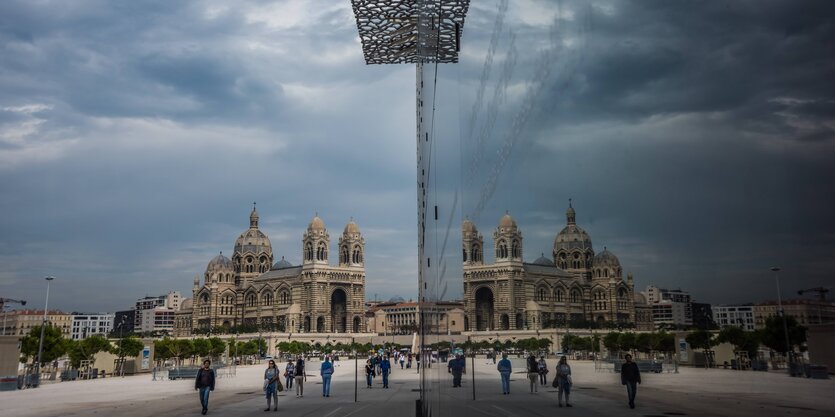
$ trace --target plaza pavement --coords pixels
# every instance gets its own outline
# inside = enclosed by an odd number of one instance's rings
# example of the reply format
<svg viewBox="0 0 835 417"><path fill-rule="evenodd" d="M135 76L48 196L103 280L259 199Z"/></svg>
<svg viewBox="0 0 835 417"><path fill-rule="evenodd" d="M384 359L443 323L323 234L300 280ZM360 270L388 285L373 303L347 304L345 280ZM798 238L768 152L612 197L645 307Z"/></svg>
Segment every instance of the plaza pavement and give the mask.
<svg viewBox="0 0 835 417"><path fill-rule="evenodd" d="M511 395L503 396L495 366L481 357L475 360L476 400L473 400L472 373L464 374L462 388L451 388L451 376L443 365L433 364L427 395L439 407L433 413L433 417L446 416L512 417L568 415L585 416L767 416L835 416L835 380L813 380L789 377L784 373L681 368L679 373L643 374L634 410L627 408L625 389L619 384L619 375L611 372L596 372L592 362L571 361L574 385L571 401L574 408L556 408L556 389L541 385L537 394L529 394L523 359L513 358L514 370L511 385ZM279 395L279 412L263 412L266 404L262 390L263 365L237 367L236 377L218 379L215 391L211 394L209 415L228 416L253 416L264 415L342 417L413 417L419 385L416 369L401 370L396 365L390 380L390 389L382 389L380 377L375 378L373 389L365 388L362 362L358 368L358 402L354 402L354 361L340 361L333 378L331 397L323 399L320 377L309 374L303 399L285 391ZM131 377L44 384L41 388L0 393L0 416L18 417L83 416L200 416L200 405L191 381L151 381L149 374ZM319 361L310 361L309 370L318 369ZM549 360L549 368L553 370L556 360ZM468 371L473 362L468 358Z"/></svg>

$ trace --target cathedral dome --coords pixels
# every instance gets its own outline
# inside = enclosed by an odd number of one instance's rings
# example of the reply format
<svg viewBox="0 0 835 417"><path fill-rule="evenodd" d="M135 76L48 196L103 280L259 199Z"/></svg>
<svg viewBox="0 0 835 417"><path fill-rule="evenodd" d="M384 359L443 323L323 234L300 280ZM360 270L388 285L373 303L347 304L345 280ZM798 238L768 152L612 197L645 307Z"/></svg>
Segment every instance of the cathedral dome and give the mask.
<svg viewBox="0 0 835 417"><path fill-rule="evenodd" d="M554 248L554 252L557 252L562 249L569 251L576 249L584 250L587 249L592 249L592 242L587 232L575 224L571 224L564 227L558 234L555 239Z"/></svg>
<svg viewBox="0 0 835 417"><path fill-rule="evenodd" d="M357 224L352 220L345 226L344 233L345 234L359 234L360 230ZM324 229L324 224L323 227Z"/></svg>
<svg viewBox="0 0 835 417"><path fill-rule="evenodd" d="M476 228L473 222L472 223L469 219L465 219L462 223L462 232L467 233L472 233L476 232Z"/></svg>
<svg viewBox="0 0 835 417"><path fill-rule="evenodd" d="M601 267L606 267L613 268L617 270L621 267L618 258L611 252L604 248L603 251L595 255L592 261L592 265L596 268Z"/></svg>
<svg viewBox="0 0 835 417"><path fill-rule="evenodd" d="M242 254L248 252L255 254L262 254L260 253L272 254L271 242L265 233L256 228L250 228L239 236L235 243L234 249L236 253L240 253Z"/></svg>
<svg viewBox="0 0 835 417"><path fill-rule="evenodd" d="M193 308L193 299L191 298L187 298L182 301L180 305L180 309L181 311L194 309Z"/></svg>
<svg viewBox="0 0 835 417"><path fill-rule="evenodd" d="M212 259L208 264L206 270L207 272L223 271L233 271L233 264L231 260L225 256L221 253Z"/></svg>
<svg viewBox="0 0 835 417"><path fill-rule="evenodd" d="M308 226L308 230L325 230L325 225L322 219L317 214L311 221Z"/></svg>
<svg viewBox="0 0 835 417"><path fill-rule="evenodd" d="M514 219L507 213L501 218L499 225L500 228L515 228L518 226L517 225Z"/></svg>
<svg viewBox="0 0 835 417"><path fill-rule="evenodd" d="M546 258L543 253L540 257L533 262L533 264L547 266L554 266L554 262L550 259Z"/></svg>
<svg viewBox="0 0 835 417"><path fill-rule="evenodd" d="M277 261L272 267L273 270L275 270L287 268L294 266L289 262L282 256L281 260Z"/></svg>

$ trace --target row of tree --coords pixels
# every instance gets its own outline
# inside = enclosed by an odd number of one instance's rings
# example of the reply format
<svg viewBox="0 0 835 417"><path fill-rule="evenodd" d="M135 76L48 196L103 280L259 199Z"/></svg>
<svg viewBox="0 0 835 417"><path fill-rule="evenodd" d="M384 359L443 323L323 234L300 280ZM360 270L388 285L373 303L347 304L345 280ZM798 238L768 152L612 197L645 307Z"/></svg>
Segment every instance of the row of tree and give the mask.
<svg viewBox="0 0 835 417"><path fill-rule="evenodd" d="M752 331L746 331L739 327L732 326L724 328L715 334L705 330L696 330L686 336L686 341L693 349L707 351L720 343L729 343L734 346L736 352L747 352L749 358L755 358L760 345L766 346L774 351L783 353L792 352L796 349L802 352L806 350L807 328L799 324L793 316L787 316L784 323L784 318L779 316L772 316L767 318L763 329ZM786 338L788 333L788 345Z"/></svg>
<svg viewBox="0 0 835 417"><path fill-rule="evenodd" d="M138 338L131 336L113 342L100 335L91 336L81 340L75 340L64 338L60 328L48 324L44 331L44 341L41 356L41 366L52 362L67 355L72 366L78 369L83 361L95 361L95 355L101 352L106 352L118 355L120 359L138 356L145 346ZM20 362L25 363L37 361L40 340L41 326L34 326L29 333L20 339L21 345L21 353Z"/></svg>

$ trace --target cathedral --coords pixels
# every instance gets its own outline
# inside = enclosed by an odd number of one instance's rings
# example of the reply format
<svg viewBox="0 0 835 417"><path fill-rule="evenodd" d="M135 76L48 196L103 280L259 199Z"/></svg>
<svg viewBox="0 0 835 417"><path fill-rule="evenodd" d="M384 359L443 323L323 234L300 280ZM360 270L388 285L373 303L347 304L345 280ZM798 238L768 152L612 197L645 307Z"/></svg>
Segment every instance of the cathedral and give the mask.
<svg viewBox="0 0 835 417"><path fill-rule="evenodd" d="M606 249L598 253L594 252L590 236L576 224L576 213L570 202L566 214L566 226L556 235L551 258L542 256L531 263L523 261L523 236L514 219L508 213L503 216L493 234L494 264L484 264L484 239L471 221L465 220L462 226L464 299L465 307L465 328L470 331L560 328L572 324L579 325L590 321L631 325L635 323L634 294L634 282L631 274L624 280L621 266L617 257Z"/></svg>
<svg viewBox="0 0 835 417"><path fill-rule="evenodd" d="M258 228L259 216L254 206L250 216L250 226L235 241L231 259L221 253L208 263L200 286L200 276L195 276L191 306L191 329L204 330L222 327L243 326L277 331L327 333L364 332L365 273L364 260L365 243L358 226L353 220L348 223L338 241L338 265L329 264L330 237L323 221L318 215L313 218L302 238L303 264L294 266L283 258L274 263L273 250L268 236Z"/></svg>

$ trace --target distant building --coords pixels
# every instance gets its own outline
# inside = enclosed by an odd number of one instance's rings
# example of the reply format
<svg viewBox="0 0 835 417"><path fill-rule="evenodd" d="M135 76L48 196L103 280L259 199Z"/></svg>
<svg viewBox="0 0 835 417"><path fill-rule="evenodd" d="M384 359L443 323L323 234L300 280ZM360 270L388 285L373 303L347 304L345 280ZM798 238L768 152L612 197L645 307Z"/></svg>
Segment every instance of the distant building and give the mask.
<svg viewBox="0 0 835 417"><path fill-rule="evenodd" d="M690 293L678 289L672 290L656 287L651 285L647 287L646 294L648 303L652 307L653 321L656 327L687 327L693 325L693 317Z"/></svg>
<svg viewBox="0 0 835 417"><path fill-rule="evenodd" d="M259 229L259 215L254 207L249 217L249 228L239 235L234 244L231 259L221 253L208 262L201 284L200 276L195 276L192 293L191 326L182 320L178 322L177 334L193 331L207 332L213 329L239 327L269 331L284 331L296 333L359 333L364 331L365 269L365 240L357 224L352 220L346 224L336 246L338 256L333 263L329 260L331 239L323 221L317 214L310 222L301 240L302 265L293 265L283 257L274 261L272 245L267 235Z"/></svg>
<svg viewBox="0 0 835 417"><path fill-rule="evenodd" d="M187 298L182 301L180 310L175 313L175 321L173 333L173 336L178 337L187 337L192 335L193 315L193 298Z"/></svg>
<svg viewBox="0 0 835 417"><path fill-rule="evenodd" d="M6 328L3 334L22 336L28 334L33 327L39 326L43 323L44 310L15 310L7 313L6 322ZM50 310L47 315L47 324L60 328L64 338L71 338L72 320L72 315L56 310Z"/></svg>
<svg viewBox="0 0 835 417"><path fill-rule="evenodd" d="M732 326L740 327L744 330L749 331L755 330L754 307L751 303L747 305L727 306L713 306L713 319L717 325L721 328Z"/></svg>
<svg viewBox="0 0 835 417"><path fill-rule="evenodd" d="M826 301L812 300L796 299L794 300L783 300L782 305L786 315L794 317L801 325L807 326L817 324L830 324L835 323L835 303ZM755 328L759 329L764 328L766 318L778 314L778 303L775 301L769 301L754 305L754 316Z"/></svg>
<svg viewBox="0 0 835 417"><path fill-rule="evenodd" d="M136 314L136 310L132 309L131 310L117 311L115 314L114 319L113 326L111 330L114 334L117 334L121 331L123 335L131 333L135 331Z"/></svg>
<svg viewBox="0 0 835 417"><path fill-rule="evenodd" d="M142 321L143 319L143 311L148 310L155 310L159 308L164 308L170 310L172 314L180 309L181 295L177 290L164 295L156 296L147 296L136 301L135 306L135 311L134 328L139 329L150 326L144 326Z"/></svg>
<svg viewBox="0 0 835 417"><path fill-rule="evenodd" d="M115 316L115 313L94 313L90 314L78 313L72 313L72 323L71 338L74 340L81 340L94 335L107 336L112 329Z"/></svg>
<svg viewBox="0 0 835 417"><path fill-rule="evenodd" d="M634 283L632 274L624 274L618 258L604 247L603 251L595 252L589 234L576 224L576 211L569 205L566 214L566 224L556 236L549 257L541 256L531 262L524 262L522 233L515 220L508 213L503 216L492 233L493 249L488 249L475 224L467 219L462 224L462 240L465 328L472 331L561 328L572 322L596 322L602 324L635 324ZM486 263L484 254L491 251L495 254L493 263Z"/></svg>
<svg viewBox="0 0 835 417"><path fill-rule="evenodd" d="M142 333L163 332L173 333L176 313L173 309L165 307L158 307L153 309L148 309L142 310L141 326L137 329Z"/></svg>
<svg viewBox="0 0 835 417"><path fill-rule="evenodd" d="M367 331L371 333L384 334L409 334L417 330L420 326L421 316L427 320L425 331L431 334L459 334L464 331L464 316L463 303L458 301L423 303L423 311L417 302L403 302L393 301L376 303L369 311L367 315Z"/></svg>
<svg viewBox="0 0 835 417"><path fill-rule="evenodd" d="M693 320L693 327L706 330L716 329L717 325L714 318L711 304L703 303L697 303L693 302L691 305Z"/></svg>
<svg viewBox="0 0 835 417"><path fill-rule="evenodd" d="M645 295L637 291L634 296L635 320L635 330L642 331L651 331L655 330L655 327L653 319L652 308L648 303Z"/></svg>

